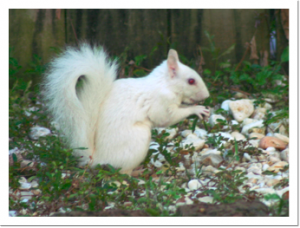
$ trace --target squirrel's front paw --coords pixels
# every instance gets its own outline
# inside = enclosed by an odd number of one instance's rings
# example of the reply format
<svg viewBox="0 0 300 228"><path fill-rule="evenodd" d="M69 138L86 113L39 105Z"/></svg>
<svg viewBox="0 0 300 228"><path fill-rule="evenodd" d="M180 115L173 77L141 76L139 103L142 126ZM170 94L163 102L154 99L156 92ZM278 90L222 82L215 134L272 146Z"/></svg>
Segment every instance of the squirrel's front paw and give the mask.
<svg viewBox="0 0 300 228"><path fill-rule="evenodd" d="M196 106L196 113L199 117L200 119L207 118L210 116L210 111L209 107L201 106Z"/></svg>

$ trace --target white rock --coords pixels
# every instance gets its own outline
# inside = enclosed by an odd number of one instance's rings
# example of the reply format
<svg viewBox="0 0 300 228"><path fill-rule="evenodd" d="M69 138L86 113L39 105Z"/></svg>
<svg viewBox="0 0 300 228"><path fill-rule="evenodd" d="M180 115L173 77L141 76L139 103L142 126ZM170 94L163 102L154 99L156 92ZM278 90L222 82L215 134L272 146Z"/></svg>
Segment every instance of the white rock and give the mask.
<svg viewBox="0 0 300 228"><path fill-rule="evenodd" d="M34 180L34 181L31 182L31 187L36 188L39 186L38 182Z"/></svg>
<svg viewBox="0 0 300 228"><path fill-rule="evenodd" d="M253 132L251 130L255 129L253 128L258 128L262 129L264 128L263 121L264 120L259 120L254 122L253 122L244 126L243 125L242 131L241 133L245 135L248 135Z"/></svg>
<svg viewBox="0 0 300 228"><path fill-rule="evenodd" d="M275 133L274 136L275 137L287 143L289 143L289 138L287 136L277 133Z"/></svg>
<svg viewBox="0 0 300 228"><path fill-rule="evenodd" d="M17 154L22 152L16 147L13 149L9 150L9 155L10 155L14 154L12 153Z"/></svg>
<svg viewBox="0 0 300 228"><path fill-rule="evenodd" d="M197 150L203 148L204 144L205 144L205 140L201 139L196 136L192 134L189 135L185 138L187 139L182 140L181 145L184 148L189 145L192 144L193 147L194 145L195 150Z"/></svg>
<svg viewBox="0 0 300 228"><path fill-rule="evenodd" d="M198 198L199 201L205 203L213 203L213 197L209 196L206 196Z"/></svg>
<svg viewBox="0 0 300 228"><path fill-rule="evenodd" d="M234 95L234 98L239 99L243 98L247 98L247 94L246 96L245 94L240 92L236 92Z"/></svg>
<svg viewBox="0 0 300 228"><path fill-rule="evenodd" d="M214 167L218 167L218 166L223 160L223 159L220 155L216 154L207 154L200 157L200 162L205 165L208 166L208 165L212 165Z"/></svg>
<svg viewBox="0 0 300 228"><path fill-rule="evenodd" d="M183 137L187 137L188 135L192 134L192 130L185 130L181 132L181 134Z"/></svg>
<svg viewBox="0 0 300 228"><path fill-rule="evenodd" d="M272 109L272 105L266 102L263 106L261 105L259 106L268 110L271 110Z"/></svg>
<svg viewBox="0 0 300 228"><path fill-rule="evenodd" d="M254 109L253 102L248 99L243 99L241 100L233 101L229 103L230 112L231 112L235 120L239 122L243 121L244 119L248 117L253 113Z"/></svg>
<svg viewBox="0 0 300 228"><path fill-rule="evenodd" d="M167 133L169 133L169 136L166 137L166 139L170 139L174 138L174 137L176 134L178 129L176 128L155 128L158 132L158 134L161 134L163 130L164 131Z"/></svg>
<svg viewBox="0 0 300 228"><path fill-rule="evenodd" d="M201 185L198 180L194 179L192 181L191 179L188 183L188 188L191 190L196 190L201 187Z"/></svg>
<svg viewBox="0 0 300 228"><path fill-rule="evenodd" d="M257 189L252 189L255 191L259 193L266 194L274 194L275 192L276 191L272 188L259 188Z"/></svg>
<svg viewBox="0 0 300 228"><path fill-rule="evenodd" d="M229 103L233 101L230 100L226 100L222 102L221 107L223 110L228 111L229 111Z"/></svg>
<svg viewBox="0 0 300 228"><path fill-rule="evenodd" d="M266 162L262 167L262 170L265 171L270 167Z"/></svg>
<svg viewBox="0 0 300 228"><path fill-rule="evenodd" d="M249 142L251 145L252 146L258 148L259 146L259 141L261 140L249 140ZM246 148L249 146L244 147Z"/></svg>
<svg viewBox="0 0 300 228"><path fill-rule="evenodd" d="M154 161L153 157L150 162L151 162L155 167L160 168L164 165L158 160Z"/></svg>
<svg viewBox="0 0 300 228"><path fill-rule="evenodd" d="M257 120L250 118L246 118L242 121L241 125L242 127L246 125L250 124L257 121Z"/></svg>
<svg viewBox="0 0 300 228"><path fill-rule="evenodd" d="M244 153L243 157L247 160L245 161L250 161L251 160L251 156L247 153Z"/></svg>
<svg viewBox="0 0 300 228"><path fill-rule="evenodd" d="M235 141L239 141L246 140L246 137L242 134L236 131L235 131L231 133L231 136L237 140Z"/></svg>
<svg viewBox="0 0 300 228"><path fill-rule="evenodd" d="M184 167L183 162L179 162L179 166L175 168L177 171L177 172L181 172L186 170L185 165Z"/></svg>
<svg viewBox="0 0 300 228"><path fill-rule="evenodd" d="M35 126L30 129L30 133L29 135L31 139L36 140L40 137L46 136L52 133L51 132L48 128L37 126Z"/></svg>
<svg viewBox="0 0 300 228"><path fill-rule="evenodd" d="M28 203L29 199L27 198L25 198L20 201L20 202L24 203Z"/></svg>
<svg viewBox="0 0 300 228"><path fill-rule="evenodd" d="M262 134L253 132L249 135L249 138L253 138L260 139L264 137L266 135Z"/></svg>
<svg viewBox="0 0 300 228"><path fill-rule="evenodd" d="M159 146L160 145L156 142L151 142L149 148L149 149L158 150Z"/></svg>
<svg viewBox="0 0 300 228"><path fill-rule="evenodd" d="M267 110L264 108L256 108L253 113L252 116L253 119L263 119L265 116Z"/></svg>
<svg viewBox="0 0 300 228"><path fill-rule="evenodd" d="M259 187L262 188L266 185L264 184L266 183L262 182L260 184L259 182Z"/></svg>
<svg viewBox="0 0 300 228"><path fill-rule="evenodd" d="M19 189L23 190L27 190L31 188L31 183L22 182L19 184L21 184L19 188Z"/></svg>
<svg viewBox="0 0 300 228"><path fill-rule="evenodd" d="M203 170L203 174L208 175L212 175L218 172L219 172L219 170L210 165L203 167L202 172Z"/></svg>
<svg viewBox="0 0 300 228"><path fill-rule="evenodd" d="M187 205L190 205L194 203L189 197L185 196L185 201Z"/></svg>
<svg viewBox="0 0 300 228"><path fill-rule="evenodd" d="M219 135L223 137L224 139L233 140L234 139L232 135L230 133L226 132L216 132L218 133L214 133L214 135L219 136Z"/></svg>
<svg viewBox="0 0 300 228"><path fill-rule="evenodd" d="M284 150L280 153L280 158L284 161L290 162L289 161L289 148L288 148Z"/></svg>
<svg viewBox="0 0 300 228"><path fill-rule="evenodd" d="M31 199L34 194L30 191L21 191L21 200L24 199Z"/></svg>
<svg viewBox="0 0 300 228"><path fill-rule="evenodd" d="M177 209L175 205L170 205L168 208L169 211L173 213L175 213Z"/></svg>
<svg viewBox="0 0 300 228"><path fill-rule="evenodd" d="M269 152L269 154L273 152L277 152L276 151L275 147L268 147L265 151Z"/></svg>
<svg viewBox="0 0 300 228"><path fill-rule="evenodd" d="M28 209L24 209L24 208L20 210L19 213L23 215L26 215L28 211Z"/></svg>
<svg viewBox="0 0 300 228"><path fill-rule="evenodd" d="M277 128L278 130L281 125L281 122L276 122L278 123L271 123L269 124L267 129L268 131L268 133L272 133L277 131Z"/></svg>
<svg viewBox="0 0 300 228"><path fill-rule="evenodd" d="M165 157L163 156L165 155L159 154L157 158L158 160L158 161L162 162L166 161Z"/></svg>
<svg viewBox="0 0 300 228"><path fill-rule="evenodd" d="M204 139L207 137L207 131L203 129L197 128L196 128L194 132L194 134L196 134L199 138Z"/></svg>
<svg viewBox="0 0 300 228"><path fill-rule="evenodd" d="M221 155L221 152L216 149L207 148L203 149L200 153L202 155L210 154L214 154Z"/></svg>
<svg viewBox="0 0 300 228"><path fill-rule="evenodd" d="M21 178L17 181L21 184L22 183L27 183L27 179L26 178L22 176L23 177L19 177Z"/></svg>
<svg viewBox="0 0 300 228"><path fill-rule="evenodd" d="M255 179L262 180L263 178L263 177L259 175L257 175L253 174L255 173L249 172L245 175L250 179L254 178Z"/></svg>
<svg viewBox="0 0 300 228"><path fill-rule="evenodd" d="M217 120L219 119L227 121L225 120L227 119L223 116L219 114L212 114L209 119L209 122L211 126L213 126L219 122Z"/></svg>
<svg viewBox="0 0 300 228"><path fill-rule="evenodd" d="M239 123L235 120L231 120L231 124L234 125L238 125Z"/></svg>
<svg viewBox="0 0 300 228"><path fill-rule="evenodd" d="M261 175L262 173L262 164L260 163L252 163L249 167L247 171L248 173L251 172L254 174Z"/></svg>

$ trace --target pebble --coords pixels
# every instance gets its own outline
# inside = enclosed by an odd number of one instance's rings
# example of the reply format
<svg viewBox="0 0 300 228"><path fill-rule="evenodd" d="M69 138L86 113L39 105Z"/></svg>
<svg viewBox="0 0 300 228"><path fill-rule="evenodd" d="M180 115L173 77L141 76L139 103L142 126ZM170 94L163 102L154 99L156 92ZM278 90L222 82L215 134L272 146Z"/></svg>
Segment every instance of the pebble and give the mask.
<svg viewBox="0 0 300 228"><path fill-rule="evenodd" d="M200 160L200 164L201 163L207 166L210 165L214 167L218 167L218 166L223 160L223 159L220 155L211 153L210 154L206 154L201 156Z"/></svg>
<svg viewBox="0 0 300 228"><path fill-rule="evenodd" d="M204 155L210 154L214 154L221 155L221 152L218 150L216 149L206 148L204 149L199 153L203 156Z"/></svg>
<svg viewBox="0 0 300 228"><path fill-rule="evenodd" d="M275 137L266 136L264 137L260 140L259 147L263 149L267 149L269 147L273 147L280 150L284 150L287 146L287 143Z"/></svg>
<svg viewBox="0 0 300 228"><path fill-rule="evenodd" d="M213 197L209 196L206 196L198 198L199 201L205 203L213 203L214 200Z"/></svg>
<svg viewBox="0 0 300 228"><path fill-rule="evenodd" d="M209 122L211 126L213 126L219 122L217 120L219 119L227 121L225 120L227 119L223 116L219 114L212 114L209 119Z"/></svg>
<svg viewBox="0 0 300 228"><path fill-rule="evenodd" d="M203 174L208 175L210 176L215 174L215 173L219 172L219 170L210 165L209 165L207 166L206 166L202 168Z"/></svg>
<svg viewBox="0 0 300 228"><path fill-rule="evenodd" d="M174 137L177 133L178 129L176 128L155 128L158 132L158 134L160 134L164 131L167 133L169 133L169 136L166 137L166 139L173 139Z"/></svg>
<svg viewBox="0 0 300 228"><path fill-rule="evenodd" d="M280 123L270 124L269 132L265 132L265 127L262 119L266 112L273 107L269 104L260 106L254 110L252 101L246 99L237 101L227 100L222 103L221 108L232 113L235 119L228 120L229 125L237 125L233 129L242 128L240 131L227 132L230 126L227 129L223 128L222 132L208 134L206 130L196 127L195 131L187 130L179 132L184 139L180 142L182 147L191 144L197 149L192 155L182 153L183 156L189 163L182 160L176 168L178 175L186 175L185 171L194 176L200 169L200 163L204 165L202 168L201 179L195 177L181 186L190 195L183 195L176 203L177 207L180 204L193 204L193 199L197 199L201 202L210 203L214 203L213 196L207 196L201 197L202 185L209 189L216 190L215 183L209 178L202 180L203 175L213 176L220 171L216 168L221 164L221 168L229 170L238 170L242 172L246 171L248 179L244 181L243 186L239 187L241 193L246 190L242 188L245 184L252 190L264 194L270 194L274 193L282 195L289 191L289 187L282 189L274 189L274 186L280 182L283 178L289 178L289 169L283 172L283 168L288 165L289 157L289 138L286 133L286 129ZM252 139L248 141L252 146L259 147L259 149L264 155L252 156L248 153L244 153L243 158L244 163L236 163L234 167L228 168L226 164L220 163L224 160L222 156L226 157L227 145L232 149L232 142L227 142L234 139L238 141L247 140L247 137L257 139ZM38 189L39 184L36 179L30 182L24 177L19 178L20 190L14 191L10 189L10 194L15 194L21 201L26 203L34 196L42 195L42 191ZM225 148L222 153L218 149L218 145L212 149L210 144L204 145L208 135L223 136L220 145L224 144ZM160 169L164 169L165 157L157 151L151 156L157 156L157 161L151 158L150 164ZM282 141L285 146L280 147L275 143L262 146L261 145L267 137ZM164 130L170 134L167 138L172 139L177 133L179 129L173 128L169 129L165 128L157 128L159 134ZM217 119L221 119L227 121L224 116L217 114L212 114L210 120L212 125L217 124ZM148 149L158 150L159 144L153 141ZM9 150L9 154L19 154L22 152L17 148ZM276 173L275 175L264 175L262 171L270 171ZM176 212L176 205L170 205L168 210ZM119 187L123 184L129 184L117 181L113 182ZM44 128L36 126L32 128L32 132ZM17 216L17 211L10 211L10 216ZM36 139L44 135L31 135L30 137ZM104 209L113 208L115 204L110 204ZM140 180L137 185L143 185L146 181ZM124 206L132 206L131 202L125 202ZM23 166L28 165L30 161L24 160ZM63 172L62 177L67 177L70 175ZM175 151L174 146L177 142L174 141L173 146L171 150ZM152 181L158 181L159 177L155 177ZM20 214L26 214L27 210L18 213ZM273 133L270 129L274 130L281 133ZM50 129L44 130L50 134Z"/></svg>
<svg viewBox="0 0 300 228"><path fill-rule="evenodd" d="M264 118L267 110L266 108L256 108L253 113L252 116L253 119L257 119L259 120Z"/></svg>
<svg viewBox="0 0 300 228"><path fill-rule="evenodd" d="M266 162L262 167L262 170L265 171L270 167Z"/></svg>
<svg viewBox="0 0 300 228"><path fill-rule="evenodd" d="M258 148L259 146L259 141L261 140L256 139L258 140L249 140L249 142L251 145L252 146Z"/></svg>
<svg viewBox="0 0 300 228"><path fill-rule="evenodd" d="M48 128L37 126L35 126L31 128L30 131L29 137L34 140L38 140L38 138L46 136L51 134L51 132Z"/></svg>
<svg viewBox="0 0 300 228"><path fill-rule="evenodd" d="M230 100L226 100L222 102L221 107L223 110L228 111L230 110L229 105L229 103L232 101Z"/></svg>
<svg viewBox="0 0 300 228"><path fill-rule="evenodd" d="M249 138L253 138L260 139L264 137L266 135L262 134L253 132L254 133L249 134Z"/></svg>
<svg viewBox="0 0 300 228"><path fill-rule="evenodd" d="M22 176L22 178L21 176L18 182L21 184L22 183L27 183L27 179L26 178Z"/></svg>
<svg viewBox="0 0 300 228"><path fill-rule="evenodd" d="M280 158L284 161L289 162L289 148L287 148L280 153Z"/></svg>
<svg viewBox="0 0 300 228"><path fill-rule="evenodd" d="M250 118L246 118L242 121L241 126L244 127L246 125L250 124L257 121L257 120Z"/></svg>
<svg viewBox="0 0 300 228"><path fill-rule="evenodd" d="M245 94L240 92L237 92L234 94L234 98L238 99L243 98L247 98L247 94L246 96Z"/></svg>
<svg viewBox="0 0 300 228"><path fill-rule="evenodd" d="M268 170L269 171L277 173L281 170L286 166L288 165L288 163L284 161L279 161L281 162L278 162L269 167Z"/></svg>
<svg viewBox="0 0 300 228"><path fill-rule="evenodd" d="M260 163L252 163L249 167L247 171L248 173L250 172L257 175L261 175L262 173L262 164Z"/></svg>
<svg viewBox="0 0 300 228"><path fill-rule="evenodd" d="M262 105L259 106L268 110L271 110L272 109L272 105L266 102L263 107Z"/></svg>
<svg viewBox="0 0 300 228"><path fill-rule="evenodd" d="M27 190L31 188L31 184L26 182L21 182L20 185L19 189L23 190Z"/></svg>
<svg viewBox="0 0 300 228"><path fill-rule="evenodd" d="M183 137L187 137L188 135L192 134L192 130L185 130L181 132L181 134Z"/></svg>
<svg viewBox="0 0 300 228"><path fill-rule="evenodd" d="M151 160L151 163L157 168L161 168L163 166L162 162L161 162L158 160L154 161L153 157Z"/></svg>
<svg viewBox="0 0 300 228"><path fill-rule="evenodd" d="M260 120L244 125L241 132L243 134L248 135L253 132L259 133L263 133L265 128L263 124L263 120Z"/></svg>
<svg viewBox="0 0 300 228"><path fill-rule="evenodd" d="M230 112L231 112L235 120L239 122L243 121L246 117L247 118L253 113L254 109L253 102L248 99L243 99L241 100L233 101L229 103Z"/></svg>
<svg viewBox="0 0 300 228"><path fill-rule="evenodd" d="M238 125L239 123L235 120L231 120L231 124L234 125Z"/></svg>
<svg viewBox="0 0 300 228"><path fill-rule="evenodd" d="M250 161L251 159L251 157L248 153L244 153L243 157L244 157L246 161Z"/></svg>
<svg viewBox="0 0 300 228"><path fill-rule="evenodd" d="M200 188L201 185L198 180L194 179L192 181L191 179L188 183L188 188L191 190L198 190L196 189Z"/></svg>
<svg viewBox="0 0 300 228"><path fill-rule="evenodd" d="M196 128L194 132L194 134L196 134L199 138L204 139L207 137L207 131L203 129L197 128Z"/></svg>
<svg viewBox="0 0 300 228"><path fill-rule="evenodd" d="M205 140L201 139L196 136L192 134L189 135L185 138L187 139L182 140L181 145L184 149L185 148L191 144L192 144L193 147L194 145L195 150L197 150L203 148L204 144L205 144Z"/></svg>
<svg viewBox="0 0 300 228"><path fill-rule="evenodd" d="M149 148L149 149L158 150L159 146L160 146L159 143L155 142L151 142Z"/></svg>
<svg viewBox="0 0 300 228"><path fill-rule="evenodd" d="M287 136L277 133L275 133L274 136L275 137L279 139L288 144L289 142L289 138Z"/></svg>
<svg viewBox="0 0 300 228"><path fill-rule="evenodd" d="M235 141L241 141L246 140L246 137L242 134L236 131L235 131L231 133L231 136L235 139L237 140Z"/></svg>

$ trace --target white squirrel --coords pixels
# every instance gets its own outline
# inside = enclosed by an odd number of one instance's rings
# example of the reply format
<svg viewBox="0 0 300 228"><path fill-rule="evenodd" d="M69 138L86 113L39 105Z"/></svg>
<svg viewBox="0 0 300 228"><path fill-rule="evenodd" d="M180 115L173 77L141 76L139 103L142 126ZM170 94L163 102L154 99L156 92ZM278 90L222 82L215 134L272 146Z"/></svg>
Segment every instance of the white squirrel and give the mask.
<svg viewBox="0 0 300 228"><path fill-rule="evenodd" d="M168 58L159 65L147 76L140 78L129 78L116 80L117 72L117 64L108 60L108 56L102 48L92 47L84 42L77 49L69 47L57 58L50 63L49 71L45 76L45 92L46 104L54 119L59 125L70 147L74 149L74 154L80 157L79 165L89 164L93 167L98 164L109 164L116 168L121 168L121 173L131 174L132 170L138 166L146 157L151 139L151 127L167 127L177 123L189 116L195 114L202 118L201 114L209 117L209 109L199 105L194 104L209 97L209 92L200 75L190 68L180 62L176 51L171 49L168 54ZM83 82L81 88L76 88L79 79ZM75 149L84 147L88 149Z"/></svg>

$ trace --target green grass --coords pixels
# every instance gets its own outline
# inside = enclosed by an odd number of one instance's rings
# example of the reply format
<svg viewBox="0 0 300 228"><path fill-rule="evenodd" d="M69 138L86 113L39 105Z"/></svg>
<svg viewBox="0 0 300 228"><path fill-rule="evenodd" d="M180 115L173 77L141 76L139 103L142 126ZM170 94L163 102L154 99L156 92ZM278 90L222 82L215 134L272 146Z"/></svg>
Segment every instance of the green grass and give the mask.
<svg viewBox="0 0 300 228"><path fill-rule="evenodd" d="M145 171L138 179L120 173L110 166L92 168L86 167L77 167L77 159L72 154L72 150L64 145L61 138L56 136L56 131L49 122L49 118L43 109L43 105L39 101L38 89L32 87L30 82L11 80L15 82L9 92L9 126L10 150L16 147L26 151L23 155L24 159L31 160L34 164L23 165L16 155L12 155L13 163L9 168L9 185L13 193L10 196L9 210L27 209L26 216L44 216L61 210L68 211L100 211L114 204L114 208L130 210L144 210L153 216L174 216L175 212L169 209L175 205L177 200L187 194L186 189L182 185L195 177L186 170L185 174L178 173L177 169L179 162L184 160L184 154L188 153L192 155L194 151L194 147L180 148L182 138L179 134L172 140L165 139L169 133L153 131L153 140L159 144L158 150L150 150L148 155L143 164ZM240 90L249 92L256 100L258 105L265 102L264 98L276 93L276 98L288 101L288 85L285 81L281 69L281 62L273 63L268 68L244 62L241 70L235 72L235 66L218 67L218 55L214 53L216 64L213 75L209 69L204 70L203 76L212 96L203 103L212 107L233 96L234 92L230 89L231 85L239 85ZM235 162L240 162L245 152L251 155L261 155L256 148L247 147L249 141L243 142L232 141L228 148L220 147L222 136L208 137L206 144L213 148L219 148L222 154L226 153L229 161L233 168L229 170L219 167L219 172L213 176L205 176L202 171L202 166L195 170L196 178L203 179L209 179L209 185L203 185L200 189L204 195L212 196L215 203L230 203L240 199L251 201L264 197L268 200L278 199L280 203L270 209L272 216L288 216L288 201L276 195L268 196L263 196L246 188L243 183L246 177L244 172L235 169ZM196 125L210 133L222 131L227 127L232 130L240 126L233 126L226 121L220 120L214 127L193 117L176 125L180 130L187 129L194 130ZM27 203L23 202L15 197L20 185L18 181L22 177L26 177L28 181L37 180L41 194L34 195ZM141 55L135 58L135 65L129 64L125 57L120 60L126 76L138 77L147 74L147 70L141 67L143 60L152 56ZM266 125L288 117L288 102L275 104L276 110L281 110L274 115L269 113L264 121ZM36 125L44 126L51 129L54 135L43 137L36 141L32 140L28 137L31 127ZM10 58L10 79L18 78L22 68L14 58ZM150 162L151 155L155 161L160 153L166 160L166 165L162 168L151 167ZM38 66L39 58L36 56L36 62L30 70L22 73L41 75L44 70L44 66ZM173 154L168 153L167 148L170 142L176 147ZM220 108L216 113L220 113L230 120L232 116ZM279 79L285 82L286 86L278 86L275 81ZM288 186L288 178L280 184L284 186ZM287 61L286 52L282 57L282 62ZM245 191L241 192L240 187L244 187ZM160 152L153 157L152 153ZM214 191L209 187L214 186ZM194 203L199 201L195 198Z"/></svg>

